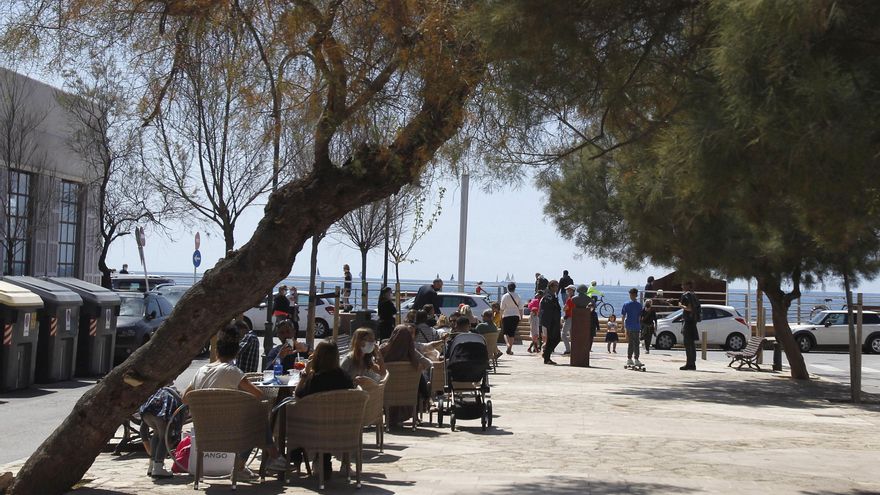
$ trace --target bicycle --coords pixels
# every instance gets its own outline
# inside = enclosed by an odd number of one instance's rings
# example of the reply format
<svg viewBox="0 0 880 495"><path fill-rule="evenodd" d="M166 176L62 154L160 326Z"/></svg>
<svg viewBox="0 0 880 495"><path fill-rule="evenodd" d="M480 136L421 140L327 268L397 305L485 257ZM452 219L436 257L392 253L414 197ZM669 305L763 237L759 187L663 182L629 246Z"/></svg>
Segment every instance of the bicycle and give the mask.
<svg viewBox="0 0 880 495"><path fill-rule="evenodd" d="M812 321L816 314L820 313L821 311L825 311L830 310L830 306L827 304L832 302L834 300L831 298L825 298L824 301L825 304L820 303L812 307L810 311L809 317Z"/></svg>
<svg viewBox="0 0 880 495"><path fill-rule="evenodd" d="M594 296L593 297L595 307L600 316L604 318L608 318L612 314L614 314L614 308L611 304L604 301L604 295L598 297Z"/></svg>

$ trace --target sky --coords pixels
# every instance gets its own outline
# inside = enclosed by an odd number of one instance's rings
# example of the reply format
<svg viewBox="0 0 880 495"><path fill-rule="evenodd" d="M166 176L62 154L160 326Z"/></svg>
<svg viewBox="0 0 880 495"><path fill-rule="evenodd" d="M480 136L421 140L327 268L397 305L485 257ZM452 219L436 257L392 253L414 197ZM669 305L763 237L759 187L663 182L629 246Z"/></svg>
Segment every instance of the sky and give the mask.
<svg viewBox="0 0 880 495"><path fill-rule="evenodd" d="M566 268L577 283L595 281L642 287L648 275L661 276L668 270L650 269L639 272L628 271L618 264L579 256L582 251L570 241L561 238L550 221L544 217L542 206L546 200L545 194L528 182L518 188L486 193L473 180L470 185L465 279L493 283L509 274L518 282L533 282L535 272L540 272L549 278L559 278ZM432 229L417 244L412 254L415 261L400 266L402 279L431 279L438 275L447 281L454 275L457 280L461 188L457 182L446 182L447 191L442 203L442 213ZM197 229L176 226L170 240L157 234L148 237L145 253L148 272L191 272L195 230L200 230L202 263L199 272L214 265L223 253L223 240L218 230L201 226ZM343 239L328 237L320 244L317 268L324 277L342 276L342 264L349 263L355 278L361 272L359 252L345 245ZM117 268L128 262L130 270L141 270L134 238L126 237L115 242L108 256L108 265ZM253 206L244 215L236 230L237 245L243 245L252 234L262 214L262 206ZM382 248L369 253L367 265L367 277L382 277ZM308 254L312 246L307 243L293 265L292 275L307 276L309 271ZM389 277L394 278L392 264Z"/></svg>

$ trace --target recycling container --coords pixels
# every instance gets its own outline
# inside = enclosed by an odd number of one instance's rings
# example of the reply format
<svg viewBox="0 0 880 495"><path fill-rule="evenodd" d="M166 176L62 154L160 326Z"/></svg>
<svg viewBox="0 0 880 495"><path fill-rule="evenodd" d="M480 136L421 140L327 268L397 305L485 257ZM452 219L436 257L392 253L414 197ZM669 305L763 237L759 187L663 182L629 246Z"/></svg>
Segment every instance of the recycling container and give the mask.
<svg viewBox="0 0 880 495"><path fill-rule="evenodd" d="M372 320L372 316L375 311L373 310L362 310L354 312L355 317L351 320L349 333L351 336L356 329L364 327L372 329L374 334L378 338L377 332L378 330L378 320Z"/></svg>
<svg viewBox="0 0 880 495"><path fill-rule="evenodd" d="M36 359L35 383L49 383L71 379L74 375L77 346L79 311L82 304L81 297L67 288L38 278L25 276L4 277L3 280L27 289L36 294L43 300L43 308L37 311L39 326L39 334Z"/></svg>
<svg viewBox="0 0 880 495"><path fill-rule="evenodd" d="M7 391L26 388L33 384L39 333L37 319L37 310L43 307L43 303L39 296L28 290L0 280L0 326L3 332L0 350L0 390Z"/></svg>
<svg viewBox="0 0 880 495"><path fill-rule="evenodd" d="M120 298L116 293L101 286L89 283L76 278L58 277L47 279L51 282L66 288L80 296L84 302L79 313L79 333L76 357L76 375L86 377L101 376L109 372L113 365L115 345L117 319L121 302Z"/></svg>

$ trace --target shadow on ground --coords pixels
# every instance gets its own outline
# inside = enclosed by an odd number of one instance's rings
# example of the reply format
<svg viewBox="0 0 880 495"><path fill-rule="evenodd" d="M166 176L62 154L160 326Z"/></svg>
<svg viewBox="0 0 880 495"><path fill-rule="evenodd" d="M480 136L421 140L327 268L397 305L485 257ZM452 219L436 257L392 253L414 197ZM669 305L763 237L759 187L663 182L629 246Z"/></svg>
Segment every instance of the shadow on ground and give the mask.
<svg viewBox="0 0 880 495"><path fill-rule="evenodd" d="M483 493L496 493L508 495L515 494L585 494L594 495L613 494L646 495L662 493L675 494L691 493L695 490L683 487L659 483L642 483L622 482L566 477L552 476L541 482L516 483Z"/></svg>
<svg viewBox="0 0 880 495"><path fill-rule="evenodd" d="M736 381L711 379L683 383L675 388L665 387L628 387L611 392L617 395L634 396L655 400L668 401L689 401L758 407L767 405L792 408L825 408L849 398L849 388L841 384L819 381L800 381L784 379L773 379ZM877 397L864 393L866 404L852 404L853 406L873 411L880 411L880 407L876 403Z"/></svg>

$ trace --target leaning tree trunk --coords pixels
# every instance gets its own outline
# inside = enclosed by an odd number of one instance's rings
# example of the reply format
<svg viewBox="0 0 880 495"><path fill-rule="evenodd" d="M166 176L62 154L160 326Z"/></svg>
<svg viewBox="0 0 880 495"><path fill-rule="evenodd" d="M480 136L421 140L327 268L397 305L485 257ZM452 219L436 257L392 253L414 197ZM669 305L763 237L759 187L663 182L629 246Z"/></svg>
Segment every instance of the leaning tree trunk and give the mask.
<svg viewBox="0 0 880 495"><path fill-rule="evenodd" d="M320 159L310 174L279 189L270 196L263 217L249 242L236 251L231 251L182 297L172 313L150 340L81 397L65 420L40 446L20 470L10 490L12 494L61 494L80 480L123 421L143 403L153 392L186 369L206 341L236 315L260 302L265 294L288 274L297 254L309 237L326 230L347 212L395 193L405 184L415 181L440 146L457 132L462 124L465 106L475 85L483 76L484 66L477 55L462 47L458 57L426 79L421 108L387 146L361 146L342 168ZM291 211L297 213L298 221L290 222Z"/></svg>
<svg viewBox="0 0 880 495"><path fill-rule="evenodd" d="M797 379L810 379L801 351L792 334L788 319L788 311L795 294L799 297L800 293L798 287L799 279L796 283L792 294L785 294L778 279L774 277L758 277L759 288L766 294L771 304L775 337L782 346L790 367L791 377Z"/></svg>

